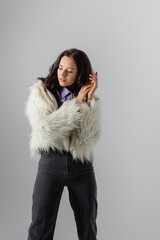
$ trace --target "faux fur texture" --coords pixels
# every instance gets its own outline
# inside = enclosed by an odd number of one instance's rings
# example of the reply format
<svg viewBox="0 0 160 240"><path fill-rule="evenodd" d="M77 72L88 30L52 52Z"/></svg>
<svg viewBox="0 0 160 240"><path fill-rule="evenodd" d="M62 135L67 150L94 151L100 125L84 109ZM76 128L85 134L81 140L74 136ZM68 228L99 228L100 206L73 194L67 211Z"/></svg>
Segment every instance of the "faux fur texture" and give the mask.
<svg viewBox="0 0 160 240"><path fill-rule="evenodd" d="M45 90L43 82L40 80L36 80L38 81L28 88L30 92L29 96L25 104L25 116L27 116L29 122L32 129L30 136L30 141L29 141L31 157L36 156L34 155L40 156L42 150L48 151L50 147L54 149L70 151L72 154L74 159L78 159L83 162L86 160L93 161L93 146L97 141L101 135L100 106L100 101L98 97L94 95L91 101L91 107L86 102L75 104L77 96L70 100L65 101L59 108L55 97L49 90Z"/></svg>

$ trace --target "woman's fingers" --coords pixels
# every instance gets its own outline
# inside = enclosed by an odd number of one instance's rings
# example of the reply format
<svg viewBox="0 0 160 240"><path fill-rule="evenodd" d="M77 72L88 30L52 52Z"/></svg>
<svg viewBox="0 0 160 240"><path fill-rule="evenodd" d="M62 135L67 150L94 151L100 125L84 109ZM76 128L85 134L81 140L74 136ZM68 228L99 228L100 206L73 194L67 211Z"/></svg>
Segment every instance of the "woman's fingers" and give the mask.
<svg viewBox="0 0 160 240"><path fill-rule="evenodd" d="M80 91L82 91L82 92L91 87L92 87L92 84L90 83L88 84L83 86Z"/></svg>
<svg viewBox="0 0 160 240"><path fill-rule="evenodd" d="M92 84L91 84L84 87L84 88L80 90L79 94L79 98L82 99L88 94L88 91L89 93L93 86Z"/></svg>
<svg viewBox="0 0 160 240"><path fill-rule="evenodd" d="M90 79L86 84L81 87L84 88L89 85L90 85L91 81Z"/></svg>
<svg viewBox="0 0 160 240"><path fill-rule="evenodd" d="M99 80L98 79L98 73L97 72L95 73L92 69L92 73L94 74L89 74L89 79Z"/></svg>
<svg viewBox="0 0 160 240"><path fill-rule="evenodd" d="M98 86L98 75L97 71L96 74L92 69L92 74L89 74L89 80L86 84L82 86L81 91L80 89L79 93L80 96L78 97L82 98L88 94L90 98L94 93L95 91Z"/></svg>
<svg viewBox="0 0 160 240"><path fill-rule="evenodd" d="M96 73L92 70L93 75L96 76L98 75L97 71Z"/></svg>
<svg viewBox="0 0 160 240"><path fill-rule="evenodd" d="M84 90L83 88L83 92L85 92L91 89L93 85L91 85L87 86Z"/></svg>

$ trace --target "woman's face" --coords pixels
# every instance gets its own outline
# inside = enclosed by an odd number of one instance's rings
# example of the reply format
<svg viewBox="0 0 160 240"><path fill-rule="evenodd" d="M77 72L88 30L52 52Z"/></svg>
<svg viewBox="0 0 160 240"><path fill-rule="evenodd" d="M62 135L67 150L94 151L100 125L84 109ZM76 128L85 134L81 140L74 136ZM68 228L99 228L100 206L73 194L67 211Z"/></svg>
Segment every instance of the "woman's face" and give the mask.
<svg viewBox="0 0 160 240"><path fill-rule="evenodd" d="M73 58L72 57L64 56L63 56L60 61L59 66L57 70L57 75L60 86L66 87L71 85L74 84L78 75L78 70L75 62Z"/></svg>

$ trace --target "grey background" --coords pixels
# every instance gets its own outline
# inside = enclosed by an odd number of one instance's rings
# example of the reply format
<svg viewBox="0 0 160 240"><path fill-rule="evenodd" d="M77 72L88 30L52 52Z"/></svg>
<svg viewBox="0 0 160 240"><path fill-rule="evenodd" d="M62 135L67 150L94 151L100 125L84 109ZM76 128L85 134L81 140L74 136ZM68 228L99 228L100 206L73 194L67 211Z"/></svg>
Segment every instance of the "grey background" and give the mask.
<svg viewBox="0 0 160 240"><path fill-rule="evenodd" d="M47 76L49 68L55 60L59 53L68 48L76 47L86 52L91 61L94 70L98 72L99 86L96 92L101 99L103 135L95 148L95 167L98 189L98 201L99 205L97 221L98 231L98 240L160 240L160 234L160 134L160 40L160 2L155 0L100 0L83 0L27 1L19 0L11 1L1 1L1 45L1 95L1 130L0 203L0 239L10 240L8 239L18 240L27 239L27 232L31 219L32 192L37 169L38 159L31 159L29 151L29 134L31 130L27 120L24 116L24 105L29 93L27 88L36 81L37 76ZM64 239L68 240L77 239L76 226L72 210L69 204L67 187L62 196L59 210L54 239L60 240Z"/></svg>

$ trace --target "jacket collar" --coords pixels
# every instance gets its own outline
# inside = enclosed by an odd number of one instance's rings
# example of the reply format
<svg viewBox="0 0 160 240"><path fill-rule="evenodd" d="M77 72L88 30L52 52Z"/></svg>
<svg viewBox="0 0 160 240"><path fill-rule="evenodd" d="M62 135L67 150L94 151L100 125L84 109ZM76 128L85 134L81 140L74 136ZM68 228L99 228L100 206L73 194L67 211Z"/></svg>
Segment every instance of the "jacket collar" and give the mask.
<svg viewBox="0 0 160 240"><path fill-rule="evenodd" d="M60 86L59 91L57 88L56 91L57 93L60 98L62 99L68 95L73 93L65 87Z"/></svg>

